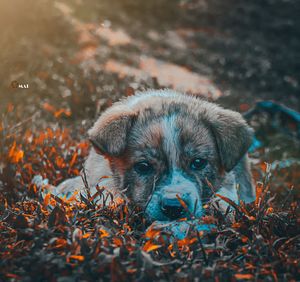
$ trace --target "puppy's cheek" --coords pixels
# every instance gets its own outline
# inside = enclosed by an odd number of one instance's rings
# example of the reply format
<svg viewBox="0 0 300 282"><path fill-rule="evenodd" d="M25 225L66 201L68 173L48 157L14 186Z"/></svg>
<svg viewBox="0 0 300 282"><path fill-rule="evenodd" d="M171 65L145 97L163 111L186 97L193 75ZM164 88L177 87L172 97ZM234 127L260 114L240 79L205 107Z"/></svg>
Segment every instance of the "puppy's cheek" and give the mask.
<svg viewBox="0 0 300 282"><path fill-rule="evenodd" d="M142 208L146 208L145 207L148 201L148 199L152 191L152 187L151 183L148 182L143 179L139 178L140 177L136 177L132 180L131 184L130 193L131 197L130 197L133 202L137 204Z"/></svg>
<svg viewBox="0 0 300 282"><path fill-rule="evenodd" d="M111 158L109 159L110 163L109 162L112 173L114 181L115 187L122 190L123 190L130 186L128 185L131 181L131 175L129 170L126 166L126 163L122 160L119 158Z"/></svg>

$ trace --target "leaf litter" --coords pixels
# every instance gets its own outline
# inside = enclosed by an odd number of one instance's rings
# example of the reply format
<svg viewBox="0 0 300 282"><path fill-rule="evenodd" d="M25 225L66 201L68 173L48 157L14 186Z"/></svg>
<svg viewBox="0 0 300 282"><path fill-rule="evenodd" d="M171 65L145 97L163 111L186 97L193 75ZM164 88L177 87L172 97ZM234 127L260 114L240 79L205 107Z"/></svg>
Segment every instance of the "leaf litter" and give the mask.
<svg viewBox="0 0 300 282"><path fill-rule="evenodd" d="M38 188L31 181L33 177L40 175L50 183L56 185L66 178L80 174L81 165L88 152L89 144L85 141L77 142L67 128L46 129L39 131L24 130L8 134L10 126L2 122L1 129L0 213L0 279L6 281L23 281L40 280L63 281L68 278L74 280L93 281L118 280L122 281L167 280L185 281L196 279L208 281L296 281L300 279L300 244L299 195L289 188L276 194L272 187L277 178L272 176L271 165L259 164L255 168L260 171L261 181L256 183L257 197L255 203L235 205L228 198L221 198L233 206L231 212L221 213L217 203L205 205L206 215L200 220L204 224L214 224L212 231L199 231L191 225L185 238L181 239L175 238L170 230L154 225L148 226L141 210L126 199L114 199L113 206L103 195L104 187L98 187L96 196L89 193L77 197L76 193L67 197L59 198L47 192L43 198ZM51 108L50 113L56 112Z"/></svg>

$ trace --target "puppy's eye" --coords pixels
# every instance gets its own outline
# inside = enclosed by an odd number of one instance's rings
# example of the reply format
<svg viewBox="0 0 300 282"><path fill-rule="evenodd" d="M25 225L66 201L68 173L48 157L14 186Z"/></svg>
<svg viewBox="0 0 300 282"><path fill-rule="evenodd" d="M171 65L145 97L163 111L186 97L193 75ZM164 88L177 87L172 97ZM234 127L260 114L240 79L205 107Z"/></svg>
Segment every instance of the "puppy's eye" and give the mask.
<svg viewBox="0 0 300 282"><path fill-rule="evenodd" d="M153 167L149 162L145 161L140 161L142 162L139 162L135 164L134 165L134 169L138 174L145 175L151 173L153 171Z"/></svg>
<svg viewBox="0 0 300 282"><path fill-rule="evenodd" d="M196 158L192 160L190 164L190 168L193 170L201 170L205 168L208 162L207 161L207 160L200 158Z"/></svg>

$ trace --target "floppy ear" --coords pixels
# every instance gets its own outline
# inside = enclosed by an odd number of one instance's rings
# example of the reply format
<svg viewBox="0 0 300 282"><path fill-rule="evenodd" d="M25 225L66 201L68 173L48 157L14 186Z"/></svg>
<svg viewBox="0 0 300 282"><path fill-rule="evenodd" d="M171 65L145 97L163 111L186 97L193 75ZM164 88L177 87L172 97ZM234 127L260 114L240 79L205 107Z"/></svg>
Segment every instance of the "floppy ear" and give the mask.
<svg viewBox="0 0 300 282"><path fill-rule="evenodd" d="M210 119L209 123L213 134L215 138L219 156L222 168L227 172L233 169L241 159L246 153L250 146L252 142L253 135L253 131L239 113L233 111L222 109L218 109L215 113Z"/></svg>
<svg viewBox="0 0 300 282"><path fill-rule="evenodd" d="M136 116L134 112L126 106L118 105L119 106L114 106L103 113L88 132L89 138L97 153L104 154L112 156L119 156L124 150L126 146L127 140L127 136L130 129Z"/></svg>

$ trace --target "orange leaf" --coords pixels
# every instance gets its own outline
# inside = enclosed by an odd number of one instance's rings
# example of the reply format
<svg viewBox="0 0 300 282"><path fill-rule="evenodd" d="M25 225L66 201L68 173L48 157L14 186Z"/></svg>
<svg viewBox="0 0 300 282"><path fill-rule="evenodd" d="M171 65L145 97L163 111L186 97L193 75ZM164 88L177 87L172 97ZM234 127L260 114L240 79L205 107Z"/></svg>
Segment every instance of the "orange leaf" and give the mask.
<svg viewBox="0 0 300 282"><path fill-rule="evenodd" d="M237 280L249 280L254 278L255 277L251 274L236 274L234 275Z"/></svg>
<svg viewBox="0 0 300 282"><path fill-rule="evenodd" d="M59 156L56 158L56 165L60 168L64 168L65 167L65 163L63 158Z"/></svg>
<svg viewBox="0 0 300 282"><path fill-rule="evenodd" d="M67 117L71 116L71 111L66 109L60 109L54 112L54 116L57 118L61 116L63 113L65 116L69 116Z"/></svg>
<svg viewBox="0 0 300 282"><path fill-rule="evenodd" d="M22 150L18 150L15 155L13 161L13 162L17 163L22 160L24 155L24 151Z"/></svg>
<svg viewBox="0 0 300 282"><path fill-rule="evenodd" d="M157 249L161 247L161 245L156 245L151 242L152 241L147 241L145 245L143 246L143 250L147 252L150 252Z"/></svg>
<svg viewBox="0 0 300 282"><path fill-rule="evenodd" d="M44 203L46 206L50 204L49 203L51 198L51 193L50 193L46 194L46 195L44 199Z"/></svg>
<svg viewBox="0 0 300 282"><path fill-rule="evenodd" d="M117 197L113 199L114 204L117 206L121 205L124 201L125 200L120 197Z"/></svg>
<svg viewBox="0 0 300 282"><path fill-rule="evenodd" d="M248 237L244 236L242 236L241 239L243 243L245 243L249 240Z"/></svg>
<svg viewBox="0 0 300 282"><path fill-rule="evenodd" d="M9 151L9 156L8 154L9 158L12 158L14 154L16 146L16 143L15 140Z"/></svg>
<svg viewBox="0 0 300 282"><path fill-rule="evenodd" d="M256 194L255 205L257 206L259 202L259 200L261 196L263 189L263 184L258 182L256 186Z"/></svg>
<svg viewBox="0 0 300 282"><path fill-rule="evenodd" d="M102 238L108 237L111 235L104 229L99 229L101 239Z"/></svg>
<svg viewBox="0 0 300 282"><path fill-rule="evenodd" d="M75 152L72 157L72 158L70 162L70 167L72 167L76 161L78 154Z"/></svg>
<svg viewBox="0 0 300 282"><path fill-rule="evenodd" d="M77 190L75 191L74 191L72 195L67 199L63 200L67 203L72 203L76 201L77 199L77 194L80 192Z"/></svg>
<svg viewBox="0 0 300 282"><path fill-rule="evenodd" d="M137 269L127 269L127 272L131 274L134 273L138 272L137 271Z"/></svg>
<svg viewBox="0 0 300 282"><path fill-rule="evenodd" d="M264 162L260 164L261 170L264 172L268 171L267 170L267 164L268 163Z"/></svg>
<svg viewBox="0 0 300 282"><path fill-rule="evenodd" d="M197 238L193 238L189 239L190 238L185 238L181 240L178 240L177 243L179 247L180 247L193 244L193 243L197 241Z"/></svg>
<svg viewBox="0 0 300 282"><path fill-rule="evenodd" d="M118 247L123 245L123 243L121 239L119 238L113 238L113 242L117 247L118 245Z"/></svg>
<svg viewBox="0 0 300 282"><path fill-rule="evenodd" d="M52 113L55 112L55 108L51 105L48 103L44 103L43 106L43 108L47 111Z"/></svg>
<svg viewBox="0 0 300 282"><path fill-rule="evenodd" d="M235 202L228 198L224 196L219 194L214 194L230 205L238 211L242 212L241 211L240 207L235 203Z"/></svg>
<svg viewBox="0 0 300 282"><path fill-rule="evenodd" d="M176 197L180 203L182 207L186 210L188 210L187 204L181 199L179 195L176 194Z"/></svg>
<svg viewBox="0 0 300 282"><path fill-rule="evenodd" d="M235 222L232 224L232 228L240 228L241 227L241 223Z"/></svg>
<svg viewBox="0 0 300 282"><path fill-rule="evenodd" d="M10 158L12 163L17 163L21 161L23 159L24 155L24 151L17 148L15 140L9 151L8 157Z"/></svg>
<svg viewBox="0 0 300 282"><path fill-rule="evenodd" d="M145 236L147 238L153 238L157 236L159 234L160 234L161 231L156 229L150 228L146 231Z"/></svg>
<svg viewBox="0 0 300 282"><path fill-rule="evenodd" d="M72 259L80 261L84 261L85 257L80 255L73 255L69 256L69 259Z"/></svg>

